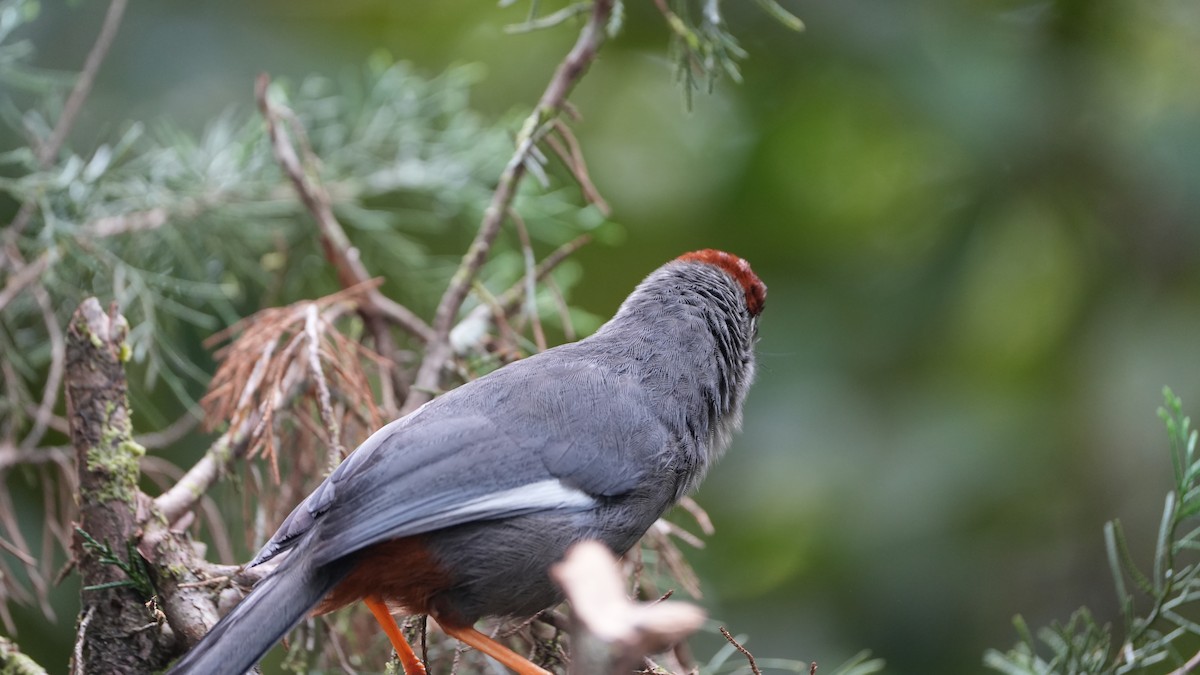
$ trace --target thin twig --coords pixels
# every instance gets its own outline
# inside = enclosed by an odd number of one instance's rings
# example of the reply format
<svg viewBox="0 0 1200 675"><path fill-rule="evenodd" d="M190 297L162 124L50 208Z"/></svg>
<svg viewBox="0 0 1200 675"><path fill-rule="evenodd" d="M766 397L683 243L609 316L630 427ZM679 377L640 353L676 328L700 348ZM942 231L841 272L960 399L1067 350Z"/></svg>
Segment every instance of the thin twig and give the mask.
<svg viewBox="0 0 1200 675"><path fill-rule="evenodd" d="M154 506L161 513L168 523L172 523L188 511L216 480L232 460L244 452L254 431L261 422L261 416L251 413L232 423L229 429L213 442L202 458L186 472L176 484L154 500ZM263 348L263 353L248 377L237 406L238 411L244 409L265 373L267 365L277 343L271 341Z"/></svg>
<svg viewBox="0 0 1200 675"><path fill-rule="evenodd" d="M704 535L709 536L715 534L715 528L710 518L705 510L690 496L684 496L677 504L689 513L695 520L700 527Z"/></svg>
<svg viewBox="0 0 1200 675"><path fill-rule="evenodd" d="M552 252L537 265L534 274L535 281L541 281L548 278L549 274L568 258L592 240L589 234L583 234L568 242ZM518 309L522 300L526 295L524 279L511 287L497 297L497 301L508 317L514 314Z"/></svg>
<svg viewBox="0 0 1200 675"><path fill-rule="evenodd" d="M216 548L219 559L225 562L231 562L235 559L228 529L213 498L206 494L201 496L197 504L207 522L213 543ZM148 454L140 458L140 466L144 474L153 481L160 491L169 487L183 477L184 471L179 467L164 458ZM177 530L183 521L179 519L175 525Z"/></svg>
<svg viewBox="0 0 1200 675"><path fill-rule="evenodd" d="M88 609L81 620L77 631L77 635L73 650L72 669L72 675L85 675L83 656L83 647L85 640L86 632L94 613L95 605L89 605Z"/></svg>
<svg viewBox="0 0 1200 675"><path fill-rule="evenodd" d="M31 554L9 542L0 536L0 547L16 557L25 565L32 566L37 564L37 560Z"/></svg>
<svg viewBox="0 0 1200 675"><path fill-rule="evenodd" d="M64 105L62 112L46 142L37 149L36 154L39 165L46 167L59 151L74 125L75 120L92 88L96 75L108 52L118 29L128 0L111 0L96 41L86 57L84 65ZM35 209L34 200L26 200L11 223L6 236L6 243L12 245L27 226ZM13 259L12 263L19 264L19 260Z"/></svg>
<svg viewBox="0 0 1200 675"><path fill-rule="evenodd" d="M531 322L537 351L541 352L547 350L547 344L536 301L536 263L529 234L524 221L515 210L510 208L508 213L515 224L521 244L525 268L524 284L525 288L525 302L526 310Z"/></svg>
<svg viewBox="0 0 1200 675"><path fill-rule="evenodd" d="M39 285L33 288L34 297L41 311L50 343L51 361L39 406L34 417L33 427L20 444L21 450L27 451L35 447L42 439L47 429L61 387L64 370L66 354L65 340L49 294L43 286Z"/></svg>
<svg viewBox="0 0 1200 675"><path fill-rule="evenodd" d="M731 644L742 654L746 657L753 675L761 675L761 670L759 669L753 656L745 647L736 640L724 626L719 627L720 632L727 640Z"/></svg>
<svg viewBox="0 0 1200 675"><path fill-rule="evenodd" d="M35 281L39 281L51 262L51 251L47 250L31 263L22 264L19 259L19 253L10 250L9 255L12 262L20 267L9 276L3 289L0 293L0 312L23 290Z"/></svg>
<svg viewBox="0 0 1200 675"><path fill-rule="evenodd" d="M150 432L135 436L135 442L147 449L156 449L168 447L190 433L200 421L198 410L189 410L165 428L155 432Z"/></svg>
<svg viewBox="0 0 1200 675"><path fill-rule="evenodd" d="M564 148L552 134L546 137L548 142L571 172L579 184L585 199L596 207L606 217L611 214L611 208L601 195L591 179L580 144L568 125L561 120L554 120L553 128L566 144Z"/></svg>
<svg viewBox="0 0 1200 675"><path fill-rule="evenodd" d="M323 618L327 629L327 638L338 660L342 672L348 675L357 675L357 670L353 668L349 660L341 643L340 637L335 625L327 618Z"/></svg>
<svg viewBox="0 0 1200 675"><path fill-rule="evenodd" d="M587 1L576 3L542 17L531 17L526 22L504 26L505 33L517 34L535 31L556 26L580 14L586 13L591 7Z"/></svg>
<svg viewBox="0 0 1200 675"><path fill-rule="evenodd" d="M665 567L672 577L676 581L693 597L698 598L702 597L699 579L669 535L668 528L663 527L662 523L667 522L660 519L646 534L643 541L658 553L656 566Z"/></svg>
<svg viewBox="0 0 1200 675"><path fill-rule="evenodd" d="M427 342L425 355L401 412L410 412L429 400L432 392L440 389L442 372L453 351L448 338L473 281L485 260L516 194L516 189L527 168L528 161L535 149L536 134L546 121L558 115L568 95L595 58L605 38L607 23L613 7L613 0L595 0L591 16L571 50L557 68L535 109L525 121L518 135L516 150L502 173L475 238L446 289L436 310L433 323L433 340Z"/></svg>
<svg viewBox="0 0 1200 675"><path fill-rule="evenodd" d="M10 493L6 491L0 491L0 521L8 535L14 547L28 553L31 549L20 528ZM22 557L26 573L44 612L49 619L54 615L48 603L48 581L43 575L35 559L27 555Z"/></svg>
<svg viewBox="0 0 1200 675"><path fill-rule="evenodd" d="M70 422L66 417L52 413L46 414L47 431L51 430L68 436L70 432ZM35 417L38 413L38 407L27 402L24 407L27 415Z"/></svg>
<svg viewBox="0 0 1200 675"><path fill-rule="evenodd" d="M39 148L37 157L40 164L47 165L59 151L74 125L75 120L90 92L96 76L107 54L119 27L128 0L112 0L108 8L97 39L85 60L84 66L64 105L62 112L47 142Z"/></svg>
<svg viewBox="0 0 1200 675"><path fill-rule="evenodd" d="M329 437L329 455L326 470L331 473L343 459L345 453L341 441L341 429L332 409L330 390L321 365L320 350L319 312L316 303L309 305L306 312L305 335L308 344L307 355L307 364L312 378L317 388L319 412Z"/></svg>
<svg viewBox="0 0 1200 675"><path fill-rule="evenodd" d="M676 524L666 519L660 518L653 526L660 530L664 535L673 536L689 544L694 548L701 549L705 548L705 542L695 535Z"/></svg>
<svg viewBox="0 0 1200 675"><path fill-rule="evenodd" d="M23 465L35 465L51 463L59 463L63 460L69 458L71 449L67 446L38 447L25 450L18 448L15 444L3 443L0 447L0 474L12 467Z"/></svg>
<svg viewBox="0 0 1200 675"><path fill-rule="evenodd" d="M65 527L66 516L59 517L55 507L57 494L62 489L50 479L53 468L41 467L37 470L39 484L48 488L42 490L44 520L42 527L42 539L38 567L38 575L44 579L52 579L55 547L56 543L62 545L65 551L70 549L69 539L63 536ZM52 622L56 622L56 616L50 603L49 592L38 598L44 615Z"/></svg>
<svg viewBox="0 0 1200 675"><path fill-rule="evenodd" d="M535 281L540 282L544 280L548 283L553 282L549 274L570 256L591 240L590 235L583 234L556 249L537 265L534 276ZM494 299L503 319L511 318L519 309L522 301L526 296L525 278L524 277ZM456 332L461 326L481 323L496 315L492 308L484 302L476 307L455 327ZM462 353L468 352L470 346L477 346L477 342L466 347L459 345L458 347ZM573 332L567 327L564 334L570 336Z"/></svg>
<svg viewBox="0 0 1200 675"><path fill-rule="evenodd" d="M230 581L230 578L227 574L215 577L209 578L203 580L178 584L177 588L183 589L207 587L212 586L220 586Z"/></svg>
<svg viewBox="0 0 1200 675"><path fill-rule="evenodd" d="M261 422L262 416L256 413L248 416L221 435L209 448L201 459L187 471L175 485L154 500L154 507L161 513L168 523L173 523L190 510L211 485L221 476L229 464L244 453L255 430ZM285 401L277 401L276 406L286 405Z"/></svg>
<svg viewBox="0 0 1200 675"><path fill-rule="evenodd" d="M555 303L559 316L561 327L565 340L569 342L575 341L577 336L574 327L569 305L566 301L561 289L553 277L547 277L546 281L546 285Z"/></svg>

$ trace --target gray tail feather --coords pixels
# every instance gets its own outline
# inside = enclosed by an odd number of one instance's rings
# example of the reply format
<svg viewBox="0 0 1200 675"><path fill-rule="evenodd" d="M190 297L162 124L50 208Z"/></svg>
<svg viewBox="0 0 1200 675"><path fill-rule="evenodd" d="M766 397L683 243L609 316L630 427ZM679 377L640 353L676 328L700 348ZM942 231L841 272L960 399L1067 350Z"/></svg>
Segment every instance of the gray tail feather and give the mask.
<svg viewBox="0 0 1200 675"><path fill-rule="evenodd" d="M348 565L314 566L297 551L278 568L256 585L254 589L169 671L167 675L242 675L248 671L330 591L348 572Z"/></svg>

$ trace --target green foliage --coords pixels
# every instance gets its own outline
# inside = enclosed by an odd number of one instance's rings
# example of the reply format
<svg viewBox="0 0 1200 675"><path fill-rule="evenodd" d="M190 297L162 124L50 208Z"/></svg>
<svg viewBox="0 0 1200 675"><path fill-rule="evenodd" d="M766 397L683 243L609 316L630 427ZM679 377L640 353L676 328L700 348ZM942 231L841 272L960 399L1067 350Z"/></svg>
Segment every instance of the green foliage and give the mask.
<svg viewBox="0 0 1200 675"><path fill-rule="evenodd" d="M29 58L33 51L33 46L29 41L15 38L14 32L23 26L35 20L41 12L41 4L36 0L0 0L0 84L10 87L44 94L58 91L70 85L71 76L34 67L29 64ZM8 114L12 110L4 108L3 113Z"/></svg>
<svg viewBox="0 0 1200 675"><path fill-rule="evenodd" d="M1104 530L1107 554L1122 615L1124 637L1116 651L1112 626L1099 626L1086 608L1078 610L1066 625L1056 623L1036 633L1049 655L1042 656L1031 632L1020 615L1013 619L1022 641L1006 654L991 650L983 657L986 665L1007 675L1063 673L1130 673L1163 663L1181 664L1185 661L1176 644L1184 636L1200 636L1200 624L1184 615L1200 600L1200 564L1193 552L1200 550L1200 525L1195 518L1200 511L1200 457L1196 456L1197 432L1190 427L1190 419L1183 414L1181 400L1168 388L1164 390L1164 406L1157 411L1167 430L1175 484L1166 496L1151 569L1144 572L1133 560L1120 521L1107 522Z"/></svg>
<svg viewBox="0 0 1200 675"><path fill-rule="evenodd" d="M1023 618L1018 615L1013 621L1021 640L1010 652L1003 654L993 650L984 655L984 664L1007 675L1065 673L1104 673L1109 655L1111 639L1109 626L1099 626L1085 607L1077 611L1065 625L1057 622L1038 631L1036 640ZM1048 648L1052 655L1045 659L1038 655L1038 640Z"/></svg>
<svg viewBox="0 0 1200 675"><path fill-rule="evenodd" d="M127 341L143 386L132 391L139 412L153 414L162 403L146 393L165 383L178 400L189 403L208 378L208 355L186 347L266 304L281 304L338 290L339 285L318 244L315 226L277 165L259 119L244 105L216 119L198 136L165 122L131 123L90 151L65 151L48 166L40 166L32 149L49 135L52 100L44 97L35 108L7 116L33 137L29 146L0 155L0 193L35 206L33 219L21 232L8 231L26 261L47 261L41 284L49 292L61 323L87 294L116 301L133 326ZM385 293L427 315L454 268L463 238L475 228L511 146L511 121L488 122L470 108L470 88L478 78L478 68L461 65L431 79L417 75L412 68L380 54L361 72L336 80L313 76L271 92L294 111L293 134L303 128L314 162L305 169L320 178L339 217L370 271L385 278ZM24 396L6 397L1 411L20 427L28 423L27 410L51 356L46 319L29 293L22 293L0 312L0 351L26 383ZM578 211L573 190L525 188L517 200L535 241L556 246L602 222L593 211ZM502 237L496 251L497 266L484 269L483 279L503 289L524 271L508 259L516 244ZM28 1L4 0L0 7L0 40L11 35L11 26L30 14ZM0 63L27 61L30 49L0 41ZM9 98L2 106L13 111L17 103Z"/></svg>
<svg viewBox="0 0 1200 675"><path fill-rule="evenodd" d="M125 574L127 578L107 583L84 587L83 591L93 591L114 588L128 587L134 589L145 601L153 598L155 594L153 583L144 561L132 541L126 542L126 553L128 560L123 559L116 555L109 544L100 542L80 528L76 527L75 531L83 540L84 549L96 554L98 562L105 565L113 565Z"/></svg>
<svg viewBox="0 0 1200 675"><path fill-rule="evenodd" d="M688 109L692 106L693 94L702 87L710 92L723 73L739 84L742 80L738 62L749 55L739 45L736 38L728 31L722 13L721 0L658 0L657 5L671 33L669 56L676 64L677 79L682 85ZM540 14L541 4L539 0L531 0L526 21L506 27L509 33L518 33L554 27L590 11L592 3L587 1L576 2L546 14ZM761 10L784 27L797 31L804 30L804 23L774 0L755 0ZM607 30L611 36L619 33L624 23L624 2L616 0ZM500 6L504 7L515 4L516 0L501 0Z"/></svg>
<svg viewBox="0 0 1200 675"><path fill-rule="evenodd" d="M723 18L720 0L704 0L701 4L688 0L661 0L659 6L671 30L670 55L677 65L677 77L683 88L688 108L691 109L693 93L703 86L710 92L721 75L725 74L739 84L742 80L738 63L748 55L739 45L735 37L728 31ZM785 27L798 31L804 28L803 22L785 9L774 0L757 0L757 4L770 16Z"/></svg>

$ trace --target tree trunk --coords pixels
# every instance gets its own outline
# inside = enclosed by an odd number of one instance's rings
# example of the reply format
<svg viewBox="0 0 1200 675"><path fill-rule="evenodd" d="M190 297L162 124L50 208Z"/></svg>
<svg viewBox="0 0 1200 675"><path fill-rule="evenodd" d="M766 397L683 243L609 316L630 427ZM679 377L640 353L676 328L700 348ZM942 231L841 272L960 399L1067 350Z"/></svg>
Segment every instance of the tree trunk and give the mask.
<svg viewBox="0 0 1200 675"><path fill-rule="evenodd" d="M153 602L153 589L140 556L130 543L135 539L139 496L139 457L145 452L132 438L124 363L127 357L125 319L114 311L107 315L94 297L85 301L73 316L67 335L66 384L67 409L78 474L80 516L73 547L82 584L80 616L73 672L91 675L141 673L164 667L163 655L171 652L158 644L165 639Z"/></svg>

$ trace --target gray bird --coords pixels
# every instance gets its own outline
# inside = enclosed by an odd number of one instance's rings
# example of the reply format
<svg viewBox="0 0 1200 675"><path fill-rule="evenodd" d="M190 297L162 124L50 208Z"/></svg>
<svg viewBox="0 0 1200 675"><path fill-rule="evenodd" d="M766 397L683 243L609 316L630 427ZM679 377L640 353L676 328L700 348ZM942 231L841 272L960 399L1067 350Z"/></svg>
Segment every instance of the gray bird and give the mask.
<svg viewBox="0 0 1200 675"><path fill-rule="evenodd" d="M309 612L324 613L364 600L388 633L408 675L425 670L397 630L387 605L433 617L448 634L487 653L518 673L546 672L471 627L482 617L528 617L562 601L547 571L575 541L598 540L620 555L629 550L662 514L698 485L740 424L743 402L755 373L754 343L767 289L743 258L710 249L685 254L652 272L623 303L615 316L590 337L525 358L452 390L375 432L294 510L249 565L278 559L278 566L171 669L172 674L244 673Z"/></svg>

